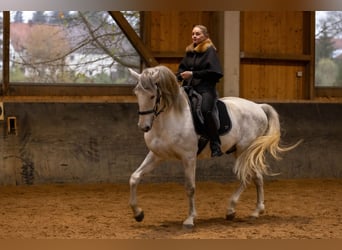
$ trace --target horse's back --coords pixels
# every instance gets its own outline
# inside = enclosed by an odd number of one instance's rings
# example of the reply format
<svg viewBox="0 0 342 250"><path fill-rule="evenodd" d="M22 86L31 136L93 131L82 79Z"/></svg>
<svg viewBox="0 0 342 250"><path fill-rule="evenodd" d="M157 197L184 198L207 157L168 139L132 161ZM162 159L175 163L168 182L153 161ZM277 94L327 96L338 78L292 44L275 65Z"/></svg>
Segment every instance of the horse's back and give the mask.
<svg viewBox="0 0 342 250"><path fill-rule="evenodd" d="M260 116L265 117L265 113L262 107L262 105L266 105L264 104L259 104L244 98L236 97L223 97L219 99L226 104L229 113L230 112L234 112L234 109L240 115L250 115L252 119L255 116Z"/></svg>
<svg viewBox="0 0 342 250"><path fill-rule="evenodd" d="M232 96L228 97L224 97L220 98L220 100L227 104L231 104L241 106L258 106L258 104L250 100L239 97L235 97Z"/></svg>
<svg viewBox="0 0 342 250"><path fill-rule="evenodd" d="M267 116L262 107L263 104L259 104L249 100L243 98L235 97L224 97L219 99L224 102L227 107L228 112L231 119L232 125L230 136L233 136L244 145L248 144L257 137L264 134L268 127L268 120Z"/></svg>

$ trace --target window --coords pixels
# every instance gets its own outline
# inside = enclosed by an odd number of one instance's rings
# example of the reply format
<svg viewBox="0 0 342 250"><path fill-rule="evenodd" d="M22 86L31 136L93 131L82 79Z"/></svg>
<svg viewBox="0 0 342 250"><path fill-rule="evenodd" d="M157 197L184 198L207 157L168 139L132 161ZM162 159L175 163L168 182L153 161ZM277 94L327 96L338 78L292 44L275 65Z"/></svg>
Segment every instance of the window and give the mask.
<svg viewBox="0 0 342 250"><path fill-rule="evenodd" d="M114 85L135 83L130 79L127 67L139 69L141 60L139 55L107 11L88 12L72 11L10 11L10 70L9 79L10 83L31 83L48 85L49 84L98 84ZM123 11L123 15L139 36L140 20L140 14L136 11Z"/></svg>
<svg viewBox="0 0 342 250"><path fill-rule="evenodd" d="M315 49L315 87L319 87L342 88L342 11L316 11Z"/></svg>

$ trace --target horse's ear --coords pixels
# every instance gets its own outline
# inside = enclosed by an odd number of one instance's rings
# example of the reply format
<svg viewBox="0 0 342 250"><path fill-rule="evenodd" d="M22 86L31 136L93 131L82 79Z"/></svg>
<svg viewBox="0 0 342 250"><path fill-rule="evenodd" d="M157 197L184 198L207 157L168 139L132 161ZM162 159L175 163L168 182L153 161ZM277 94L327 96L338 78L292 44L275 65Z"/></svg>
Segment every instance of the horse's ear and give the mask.
<svg viewBox="0 0 342 250"><path fill-rule="evenodd" d="M137 79L139 79L140 75L141 74L139 74L135 71L130 68L128 68L129 71L131 75Z"/></svg>

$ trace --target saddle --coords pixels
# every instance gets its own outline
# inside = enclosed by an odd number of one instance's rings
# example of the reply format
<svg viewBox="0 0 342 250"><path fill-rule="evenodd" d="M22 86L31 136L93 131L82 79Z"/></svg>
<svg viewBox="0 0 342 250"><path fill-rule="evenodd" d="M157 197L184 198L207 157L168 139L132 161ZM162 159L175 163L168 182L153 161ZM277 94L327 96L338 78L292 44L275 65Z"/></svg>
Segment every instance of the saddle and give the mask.
<svg viewBox="0 0 342 250"><path fill-rule="evenodd" d="M206 136L206 131L204 123L204 118L202 112L201 113L202 96L191 87L189 86L185 86L183 87L189 98L189 104L193 119L195 130L198 135L200 135L198 143L198 150L197 155L201 152L209 141L207 134ZM226 106L221 100L217 99L213 111L214 118L219 135L223 135L227 133L231 130L232 125L231 120L229 116L228 111ZM226 152L229 153L231 152Z"/></svg>

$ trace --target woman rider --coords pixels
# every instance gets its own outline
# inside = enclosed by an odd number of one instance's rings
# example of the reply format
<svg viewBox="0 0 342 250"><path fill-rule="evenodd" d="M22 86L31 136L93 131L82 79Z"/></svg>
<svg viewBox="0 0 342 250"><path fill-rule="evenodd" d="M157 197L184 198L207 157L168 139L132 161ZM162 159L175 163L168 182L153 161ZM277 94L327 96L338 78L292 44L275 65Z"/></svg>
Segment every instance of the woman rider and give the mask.
<svg viewBox="0 0 342 250"><path fill-rule="evenodd" d="M192 43L186 47L186 54L179 65L177 75L178 80L183 82L183 86L189 85L202 96L202 100L201 109L204 120L204 125L210 141L211 155L213 157L220 156L223 154L220 147L221 146L217 127L213 115L213 109L217 99L216 84L223 75L220 63L217 54L216 49L210 38L206 27L202 25L195 25L192 30Z"/></svg>

